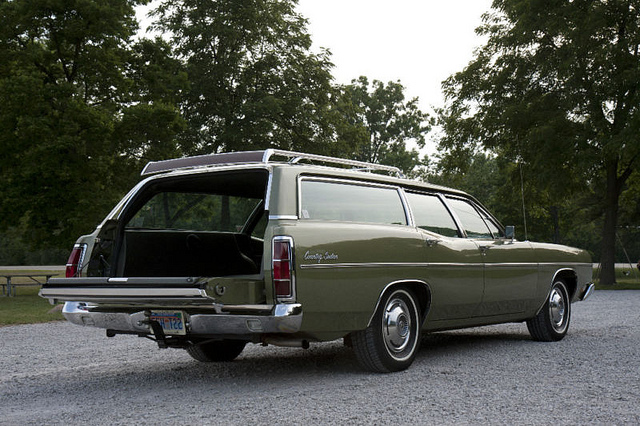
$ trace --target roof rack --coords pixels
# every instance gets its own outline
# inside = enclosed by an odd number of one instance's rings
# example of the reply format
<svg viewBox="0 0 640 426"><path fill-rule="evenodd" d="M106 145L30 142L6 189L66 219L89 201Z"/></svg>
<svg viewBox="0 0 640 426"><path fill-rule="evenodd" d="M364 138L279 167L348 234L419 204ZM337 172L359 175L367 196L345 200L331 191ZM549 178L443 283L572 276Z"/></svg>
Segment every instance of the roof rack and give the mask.
<svg viewBox="0 0 640 426"><path fill-rule="evenodd" d="M294 164L304 160L315 161L323 163L344 165L351 166L361 171L384 171L397 176L403 178L404 176L400 169L396 167L353 160L319 155L274 149L269 149L260 151L249 151L212 154L189 157L160 161L149 162L140 174L144 176L181 169L187 169L211 166L247 163L262 163L267 164L273 162L272 157L282 157L286 158L288 163Z"/></svg>

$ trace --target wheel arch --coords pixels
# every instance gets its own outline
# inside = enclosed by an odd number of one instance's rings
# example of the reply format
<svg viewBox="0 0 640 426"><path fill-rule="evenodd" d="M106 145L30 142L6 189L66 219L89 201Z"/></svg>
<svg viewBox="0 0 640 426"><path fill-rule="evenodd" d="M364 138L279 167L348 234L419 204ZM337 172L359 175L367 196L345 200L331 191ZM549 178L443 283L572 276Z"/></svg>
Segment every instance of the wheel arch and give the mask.
<svg viewBox="0 0 640 426"><path fill-rule="evenodd" d="M398 288L404 288L410 290L414 294L417 299L416 301L419 305L418 310L420 314L421 327L425 320L431 304L431 290L429 286L426 282L419 280L400 280L388 283L380 293L376 303L369 319L367 326L370 326L375 315L385 295L390 292Z"/></svg>
<svg viewBox="0 0 640 426"><path fill-rule="evenodd" d="M577 284L578 280L576 270L569 268L563 268L556 271L548 284L548 287L545 298L543 302L536 311L536 315L542 310L550 294L554 284L556 280L561 279L565 282L569 296L569 300L572 301L576 292L577 288Z"/></svg>
<svg viewBox="0 0 640 426"><path fill-rule="evenodd" d="M568 268L563 268L556 271L549 285L549 291L550 291L557 279L563 279L567 287L569 294L569 299L572 300L577 290L578 277L577 273L574 269Z"/></svg>

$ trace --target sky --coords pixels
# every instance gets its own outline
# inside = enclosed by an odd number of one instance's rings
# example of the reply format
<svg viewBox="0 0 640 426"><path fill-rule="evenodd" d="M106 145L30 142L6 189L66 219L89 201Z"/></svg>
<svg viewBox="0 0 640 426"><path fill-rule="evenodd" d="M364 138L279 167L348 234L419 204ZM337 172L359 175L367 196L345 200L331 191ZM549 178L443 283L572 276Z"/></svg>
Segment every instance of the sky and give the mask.
<svg viewBox="0 0 640 426"><path fill-rule="evenodd" d="M405 86L405 94L408 99L418 97L421 110L431 114L434 107L442 107L444 103L441 87L441 82L454 73L462 70L472 59L474 49L481 46L484 40L475 34L475 30L481 23L481 15L490 10L491 0L300 0L296 11L309 20L308 31L313 41L312 49L317 51L321 47L328 48L332 54L331 59L335 66L333 73L337 83L346 84L362 75L384 82L399 81ZM138 19L143 19L150 6L138 8ZM430 142L424 152L430 154L434 152L435 142Z"/></svg>
<svg viewBox="0 0 640 426"><path fill-rule="evenodd" d="M320 47L328 48L332 54L332 61L335 65L333 72L336 82L345 84L362 75L385 82L400 80L408 97L419 97L421 110L429 113L432 106L439 107L444 103L440 83L453 73L461 70L471 61L474 49L482 45L484 41L475 34L475 30L481 23L481 15L490 10L491 0L299 0L298 12L309 20L308 30L314 43L314 50Z"/></svg>

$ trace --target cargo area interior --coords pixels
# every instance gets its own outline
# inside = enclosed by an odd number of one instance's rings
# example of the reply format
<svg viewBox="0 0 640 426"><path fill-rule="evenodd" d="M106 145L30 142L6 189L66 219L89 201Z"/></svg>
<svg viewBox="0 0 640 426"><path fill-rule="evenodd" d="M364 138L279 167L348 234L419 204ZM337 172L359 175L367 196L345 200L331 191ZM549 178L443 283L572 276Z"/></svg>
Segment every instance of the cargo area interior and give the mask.
<svg viewBox="0 0 640 426"><path fill-rule="evenodd" d="M122 214L113 246L113 253L106 253L109 259L105 259L105 250L94 250L94 264L110 264L109 272L100 275L131 277L148 277L223 276L257 274L261 268L267 215L264 200L269 172L263 169L241 172L204 173L196 175L164 177L152 180L131 200Z"/></svg>
<svg viewBox="0 0 640 426"><path fill-rule="evenodd" d="M255 274L259 272L262 253L262 241L251 240L249 235L240 233L218 232L162 231L148 230L125 230L124 251L125 257L122 275L128 277L145 277L205 276L209 277L235 275Z"/></svg>

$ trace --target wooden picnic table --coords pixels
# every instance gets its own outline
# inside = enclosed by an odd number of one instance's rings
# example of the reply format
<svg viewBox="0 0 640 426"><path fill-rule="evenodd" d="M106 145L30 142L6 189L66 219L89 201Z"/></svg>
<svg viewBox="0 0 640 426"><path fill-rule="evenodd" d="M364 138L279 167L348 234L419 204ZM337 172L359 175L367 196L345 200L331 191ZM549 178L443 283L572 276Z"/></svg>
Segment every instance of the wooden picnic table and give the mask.
<svg viewBox="0 0 640 426"><path fill-rule="evenodd" d="M3 296L16 296L16 286L39 286L47 282L52 276L55 276L59 274L23 274L17 273L15 274L0 274L0 277L5 278L6 282L4 283L0 283L2 287L2 292ZM12 283L12 278L24 277L28 278L33 282L15 284L17 283ZM39 279L45 278L44 282Z"/></svg>

